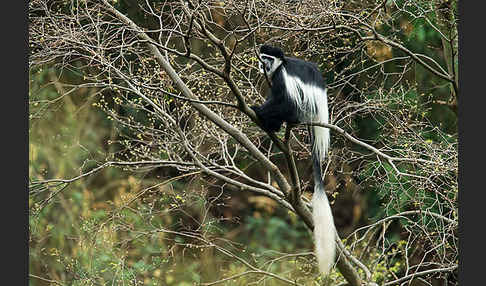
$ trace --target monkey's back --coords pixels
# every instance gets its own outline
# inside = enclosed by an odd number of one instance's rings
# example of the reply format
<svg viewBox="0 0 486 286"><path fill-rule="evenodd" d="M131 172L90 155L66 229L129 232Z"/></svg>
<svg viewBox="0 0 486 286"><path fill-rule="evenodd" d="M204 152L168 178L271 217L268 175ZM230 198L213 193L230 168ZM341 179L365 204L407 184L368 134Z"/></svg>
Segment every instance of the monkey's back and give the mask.
<svg viewBox="0 0 486 286"><path fill-rule="evenodd" d="M326 86L326 82L321 72L318 67L315 63L291 57L285 57L285 62L288 62L288 64L284 64L286 70L289 75L297 77L301 80L306 84L311 84L316 85L324 90Z"/></svg>

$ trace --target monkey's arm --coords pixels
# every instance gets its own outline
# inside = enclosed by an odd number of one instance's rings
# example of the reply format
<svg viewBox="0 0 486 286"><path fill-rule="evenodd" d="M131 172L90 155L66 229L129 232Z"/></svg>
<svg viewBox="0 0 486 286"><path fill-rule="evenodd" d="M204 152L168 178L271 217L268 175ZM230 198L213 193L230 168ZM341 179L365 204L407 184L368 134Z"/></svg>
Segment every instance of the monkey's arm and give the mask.
<svg viewBox="0 0 486 286"><path fill-rule="evenodd" d="M262 125L262 128L268 132L275 132L279 130L281 126L284 121L289 122L296 122L295 109L290 102L286 101L284 97L276 97L271 94L264 104L260 106L250 106L254 110Z"/></svg>

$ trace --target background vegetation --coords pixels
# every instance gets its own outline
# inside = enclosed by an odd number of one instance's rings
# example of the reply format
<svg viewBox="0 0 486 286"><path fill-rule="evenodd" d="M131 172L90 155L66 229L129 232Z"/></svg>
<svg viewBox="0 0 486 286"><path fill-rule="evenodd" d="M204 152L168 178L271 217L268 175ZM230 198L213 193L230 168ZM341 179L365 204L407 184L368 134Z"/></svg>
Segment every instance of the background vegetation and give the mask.
<svg viewBox="0 0 486 286"><path fill-rule="evenodd" d="M96 1L84 0L63 1L33 0L29 1L29 285L342 285L359 281L384 285L457 285L457 256L457 102L459 93L457 76L457 2L444 0L358 1ZM263 43L281 46L287 54L317 62L328 80L332 139L325 180L339 234L346 250L339 264L328 278L319 276L312 250L311 223L306 214L312 193L307 132L305 125L272 134L263 133L247 106L263 102L266 82L257 72L256 48ZM224 120L242 134L281 171L298 198L288 194L284 185L242 141L239 133L228 132L218 120ZM188 90L182 90L161 60L166 59ZM209 119L196 104L204 105L219 117L214 120ZM291 178L294 168L299 172L299 185ZM346 273L346 264L356 272Z"/></svg>

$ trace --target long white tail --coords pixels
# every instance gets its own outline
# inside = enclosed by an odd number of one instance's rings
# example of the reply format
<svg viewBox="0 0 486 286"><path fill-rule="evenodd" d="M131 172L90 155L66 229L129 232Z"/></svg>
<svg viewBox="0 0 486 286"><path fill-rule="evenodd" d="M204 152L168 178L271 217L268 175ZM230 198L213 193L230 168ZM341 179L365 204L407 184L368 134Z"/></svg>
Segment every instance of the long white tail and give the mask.
<svg viewBox="0 0 486 286"><path fill-rule="evenodd" d="M327 275L334 263L336 250L336 232L332 213L328 199L324 189L324 184L322 176L322 163L327 153L330 142L330 129L313 125L312 130L312 145L312 152L314 183L314 192L312 201L313 209L314 232L315 248L315 253L318 263L319 269L322 274ZM328 123L327 89L318 89L317 92L311 93L314 96L308 97L310 101L310 106L315 106L312 120L315 122Z"/></svg>
<svg viewBox="0 0 486 286"><path fill-rule="evenodd" d="M315 249L315 253L318 263L319 269L322 274L327 275L334 263L336 250L335 239L335 228L331 209L326 194L322 188L322 184L316 184L312 200L313 210L314 231Z"/></svg>

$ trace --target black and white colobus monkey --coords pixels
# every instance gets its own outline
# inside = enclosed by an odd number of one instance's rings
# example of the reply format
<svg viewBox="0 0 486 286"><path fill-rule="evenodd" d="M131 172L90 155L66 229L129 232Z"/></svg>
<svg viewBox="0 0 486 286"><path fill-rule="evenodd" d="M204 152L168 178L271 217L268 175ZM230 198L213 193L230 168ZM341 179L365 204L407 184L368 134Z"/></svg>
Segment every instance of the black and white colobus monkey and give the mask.
<svg viewBox="0 0 486 286"><path fill-rule="evenodd" d="M312 122L328 123L328 108L325 82L316 64L295 58L285 56L281 49L263 44L260 49L260 72L266 74L271 83L270 93L263 105L251 107L255 112L264 129L270 132L274 132L279 130L283 122L291 123ZM314 181L314 192L312 201L313 209L315 250L320 272L327 275L334 262L335 256L335 227L329 202L325 193L321 167L330 143L330 133L328 128L313 126L311 130L313 171Z"/></svg>

